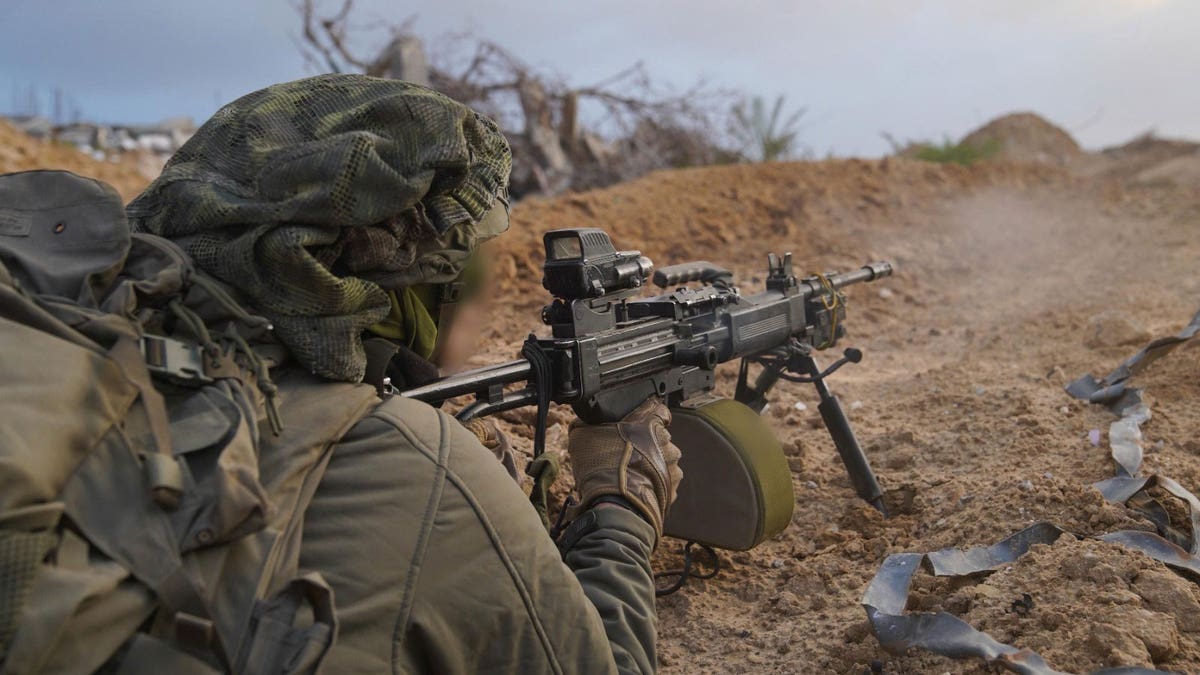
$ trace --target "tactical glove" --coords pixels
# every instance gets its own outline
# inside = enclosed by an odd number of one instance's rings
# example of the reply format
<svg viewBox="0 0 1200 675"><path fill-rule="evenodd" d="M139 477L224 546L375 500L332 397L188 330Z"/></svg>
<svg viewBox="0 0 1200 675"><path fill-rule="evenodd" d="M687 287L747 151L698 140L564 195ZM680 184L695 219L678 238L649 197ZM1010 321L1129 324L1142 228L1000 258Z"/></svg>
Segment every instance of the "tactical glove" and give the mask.
<svg viewBox="0 0 1200 675"><path fill-rule="evenodd" d="M669 410L658 398L650 398L618 423L597 425L574 424L570 432L568 447L582 510L589 507L601 497L614 496L625 500L655 528L656 540L660 538L666 513L675 499L682 472L678 465L680 450L672 444L666 427L672 418Z"/></svg>
<svg viewBox="0 0 1200 675"><path fill-rule="evenodd" d="M476 418L462 424L477 437L482 445L493 453L512 478L519 484L520 480L516 466L515 455L507 438L499 429L493 420L481 418Z"/></svg>

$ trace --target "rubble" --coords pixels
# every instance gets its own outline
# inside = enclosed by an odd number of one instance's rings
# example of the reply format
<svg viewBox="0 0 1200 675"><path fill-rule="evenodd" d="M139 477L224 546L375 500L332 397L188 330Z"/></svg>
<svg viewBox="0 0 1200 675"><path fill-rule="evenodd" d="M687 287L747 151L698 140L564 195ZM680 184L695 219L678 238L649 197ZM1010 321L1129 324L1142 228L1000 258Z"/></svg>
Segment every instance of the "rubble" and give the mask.
<svg viewBox="0 0 1200 675"><path fill-rule="evenodd" d="M97 160L108 160L123 154L139 152L152 155L160 159L159 168L149 175L148 179L155 177L162 164L194 134L197 125L189 118L184 117L165 120L155 125L114 125L83 122L55 125L50 120L40 117L14 116L4 120L15 129L36 140L65 144L73 147Z"/></svg>
<svg viewBox="0 0 1200 675"><path fill-rule="evenodd" d="M17 130L4 120L0 120L0 172L10 172L44 168L69 170L87 176L98 178L113 185L125 199L130 199L140 192L152 178L147 173L156 175L158 168L141 166L143 155L137 152L121 154L113 159L99 160L74 148L33 138Z"/></svg>

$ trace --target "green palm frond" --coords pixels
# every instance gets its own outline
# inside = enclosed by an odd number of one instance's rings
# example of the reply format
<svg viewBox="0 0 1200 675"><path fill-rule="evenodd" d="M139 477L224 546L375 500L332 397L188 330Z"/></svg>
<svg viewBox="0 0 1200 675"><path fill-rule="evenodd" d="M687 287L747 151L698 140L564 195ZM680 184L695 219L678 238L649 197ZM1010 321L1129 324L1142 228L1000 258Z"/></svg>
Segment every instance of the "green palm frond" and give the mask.
<svg viewBox="0 0 1200 675"><path fill-rule="evenodd" d="M752 160L765 162L782 160L791 157L799 137L798 122L806 112L806 108L801 108L785 116L785 97L779 94L768 113L766 100L757 96L733 105L731 133Z"/></svg>

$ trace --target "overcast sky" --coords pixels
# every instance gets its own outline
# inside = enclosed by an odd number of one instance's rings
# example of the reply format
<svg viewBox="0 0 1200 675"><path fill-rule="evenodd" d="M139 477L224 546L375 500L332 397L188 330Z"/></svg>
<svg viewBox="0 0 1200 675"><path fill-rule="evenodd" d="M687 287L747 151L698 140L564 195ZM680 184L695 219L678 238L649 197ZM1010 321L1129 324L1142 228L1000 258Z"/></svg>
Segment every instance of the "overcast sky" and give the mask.
<svg viewBox="0 0 1200 675"><path fill-rule="evenodd" d="M1117 143L1152 128L1165 135L1200 137L1200 0L607 0L432 0L426 3L360 0L362 22L377 24L417 15L416 30L429 41L450 31L470 30L501 43L527 61L559 73L574 84L589 84L642 59L652 72L682 88L702 76L714 84L766 95L785 94L791 104L807 106L802 141L819 154L874 155L888 150L881 131L903 139L958 137L999 113L1033 109L1066 128L1089 148ZM0 0L0 112L10 111L28 86L67 91L90 120L134 123L187 114L201 122L222 103L262 86L311 74L295 46L300 24L288 0Z"/></svg>

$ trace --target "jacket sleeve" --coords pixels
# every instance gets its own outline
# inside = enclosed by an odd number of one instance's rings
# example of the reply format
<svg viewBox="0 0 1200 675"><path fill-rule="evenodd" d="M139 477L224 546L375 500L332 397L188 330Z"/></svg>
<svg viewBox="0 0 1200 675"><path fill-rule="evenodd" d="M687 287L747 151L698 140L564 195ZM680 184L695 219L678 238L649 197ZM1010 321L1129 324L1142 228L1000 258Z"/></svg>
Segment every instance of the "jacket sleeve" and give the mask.
<svg viewBox="0 0 1200 675"><path fill-rule="evenodd" d="M657 616L655 606L655 586L649 562L655 533L650 524L630 510L618 508L594 508L579 516L565 532L561 544L566 564L574 573L588 599L600 615L618 670L622 673L653 673L656 669Z"/></svg>
<svg viewBox="0 0 1200 675"><path fill-rule="evenodd" d="M653 531L635 515L613 507L579 518L570 531L580 535L566 557L576 569L569 567L526 497L489 450L456 421L420 402L395 398L384 403L354 427L338 445L306 517L301 565L321 572L335 590L340 632L325 668L336 673L425 672L596 674L653 672L654 610L648 560Z"/></svg>

